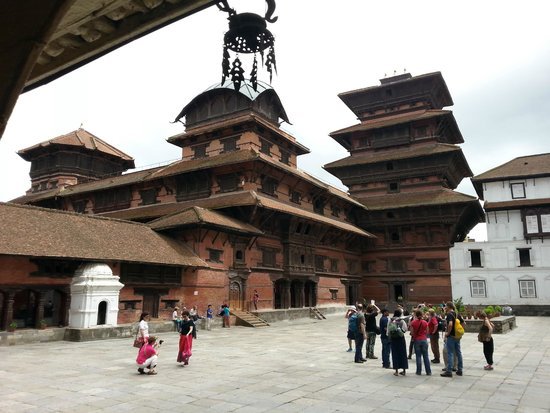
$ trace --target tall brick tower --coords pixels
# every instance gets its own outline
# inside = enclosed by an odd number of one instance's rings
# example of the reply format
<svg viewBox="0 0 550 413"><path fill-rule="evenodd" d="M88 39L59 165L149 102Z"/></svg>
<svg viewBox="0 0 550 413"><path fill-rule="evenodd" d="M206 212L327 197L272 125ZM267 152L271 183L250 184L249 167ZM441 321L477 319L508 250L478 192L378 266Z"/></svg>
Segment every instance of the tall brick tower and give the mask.
<svg viewBox="0 0 550 413"><path fill-rule="evenodd" d="M421 302L438 303L451 297L449 249L455 241L461 241L476 224L484 221L483 211L477 199L454 190L464 177L471 177L472 173L458 144L464 142L452 112L443 108L454 104L441 73L437 72L413 77L408 73L380 80L380 85L343 93L338 96L357 116L360 123L334 132L329 135L349 151L350 156L326 165L325 169L339 178L349 189L351 195L365 205L369 211L360 213L357 219L360 226L377 236L375 247L364 252L362 265L363 279L362 296L390 303L401 301L411 304Z"/></svg>

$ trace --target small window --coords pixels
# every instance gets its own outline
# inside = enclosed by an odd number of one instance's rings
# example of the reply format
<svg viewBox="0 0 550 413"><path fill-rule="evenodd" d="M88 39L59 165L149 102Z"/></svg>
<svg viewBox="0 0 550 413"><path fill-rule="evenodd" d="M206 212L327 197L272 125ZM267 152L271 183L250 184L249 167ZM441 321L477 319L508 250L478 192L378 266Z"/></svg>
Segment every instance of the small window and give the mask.
<svg viewBox="0 0 550 413"><path fill-rule="evenodd" d="M437 260L426 260L424 261L423 262L423 267L424 271L429 272L435 272L439 270L439 261Z"/></svg>
<svg viewBox="0 0 550 413"><path fill-rule="evenodd" d="M469 266L474 267L482 267L481 256L481 250L469 250L470 253L471 265Z"/></svg>
<svg viewBox="0 0 550 413"><path fill-rule="evenodd" d="M149 205L154 204L156 203L156 199L157 193L156 189L152 188L152 189L143 190L139 191L141 199L141 205Z"/></svg>
<svg viewBox="0 0 550 413"><path fill-rule="evenodd" d="M236 263L241 263L241 264L245 262L245 257L244 250L242 249L238 249L235 251L235 255L234 258Z"/></svg>
<svg viewBox="0 0 550 413"><path fill-rule="evenodd" d="M237 150L237 139L236 137L232 137L230 138L226 138L221 141L223 148L222 152L231 152Z"/></svg>
<svg viewBox="0 0 550 413"><path fill-rule="evenodd" d="M523 298L536 298L536 287L535 280L519 280L520 297Z"/></svg>
<svg viewBox="0 0 550 413"><path fill-rule="evenodd" d="M330 271L333 272L338 272L338 259L331 259L330 262Z"/></svg>
<svg viewBox="0 0 550 413"><path fill-rule="evenodd" d="M272 249L263 249L262 252L262 261L261 266L266 267L275 267L276 265L276 251Z"/></svg>
<svg viewBox="0 0 550 413"><path fill-rule="evenodd" d="M300 202L301 198L301 194L300 193L296 191L292 191L290 195L290 201L297 204L298 204L302 203Z"/></svg>
<svg viewBox="0 0 550 413"><path fill-rule="evenodd" d="M261 191L264 193L274 196L276 195L278 184L276 180L270 177L264 177L262 180L262 186Z"/></svg>
<svg viewBox="0 0 550 413"><path fill-rule="evenodd" d="M519 257L519 266L522 267L529 267L533 264L531 264L530 253L530 249L528 248L521 248L523 249L518 249Z"/></svg>
<svg viewBox="0 0 550 413"><path fill-rule="evenodd" d="M512 199L515 199L526 198L525 192L525 188L524 183L512 183L511 185L511 189Z"/></svg>
<svg viewBox="0 0 550 413"><path fill-rule="evenodd" d="M399 232L397 231L395 231L390 233L390 239L392 244L397 244L401 242L401 237Z"/></svg>
<svg viewBox="0 0 550 413"><path fill-rule="evenodd" d="M415 128L415 136L418 137L423 137L427 136L428 132L428 130L427 126L423 126Z"/></svg>
<svg viewBox="0 0 550 413"><path fill-rule="evenodd" d="M387 162L386 166L386 170L390 171L393 170L394 170L394 166L393 162Z"/></svg>
<svg viewBox="0 0 550 413"><path fill-rule="evenodd" d="M280 148L281 155L280 156L280 161L285 164L288 165L290 164L290 153L282 148Z"/></svg>
<svg viewBox="0 0 550 413"><path fill-rule="evenodd" d="M202 144L204 145L198 145L192 148L194 152L194 154L193 158L195 159L207 157L206 151L207 147L207 144Z"/></svg>
<svg viewBox="0 0 550 413"><path fill-rule="evenodd" d="M209 256L208 261L212 262L221 263L222 261L221 259L223 251L214 249L208 249Z"/></svg>
<svg viewBox="0 0 550 413"><path fill-rule="evenodd" d="M340 208L334 205L332 205L331 208L331 215L335 217L339 217L340 212Z"/></svg>
<svg viewBox="0 0 550 413"><path fill-rule="evenodd" d="M390 182L388 185L388 192L391 193L398 193L400 190L399 183L397 182Z"/></svg>
<svg viewBox="0 0 550 413"><path fill-rule="evenodd" d="M324 208L326 201L324 198L318 198L314 200L313 205L314 212L315 212L319 214L324 215Z"/></svg>
<svg viewBox="0 0 550 413"><path fill-rule="evenodd" d="M216 179L220 188L219 192L229 192L236 191L238 188L239 183L238 180L238 176L234 174L227 174L225 175L220 175L216 177Z"/></svg>
<svg viewBox="0 0 550 413"><path fill-rule="evenodd" d="M368 273L370 270L370 262L368 261L362 261L361 264L361 271L364 273Z"/></svg>
<svg viewBox="0 0 550 413"><path fill-rule="evenodd" d="M346 260L347 268L347 273L350 274L357 274L358 272L358 260L348 259Z"/></svg>
<svg viewBox="0 0 550 413"><path fill-rule="evenodd" d="M326 257L325 256L317 255L315 257L315 270L319 272L325 272L326 270L324 265Z"/></svg>
<svg viewBox="0 0 550 413"><path fill-rule="evenodd" d="M329 291L331 295L331 300L337 300L338 298L338 289L336 288L329 288Z"/></svg>
<svg viewBox="0 0 550 413"><path fill-rule="evenodd" d="M486 285L484 280L470 280L471 297L476 298L484 298L487 296L486 293Z"/></svg>
<svg viewBox="0 0 550 413"><path fill-rule="evenodd" d="M406 270L405 260L403 259L390 259L387 261L388 271L389 272L405 272Z"/></svg>
<svg viewBox="0 0 550 413"><path fill-rule="evenodd" d="M261 152L267 155L271 155L271 150L272 144L267 141L263 139L261 139L261 143L260 152Z"/></svg>

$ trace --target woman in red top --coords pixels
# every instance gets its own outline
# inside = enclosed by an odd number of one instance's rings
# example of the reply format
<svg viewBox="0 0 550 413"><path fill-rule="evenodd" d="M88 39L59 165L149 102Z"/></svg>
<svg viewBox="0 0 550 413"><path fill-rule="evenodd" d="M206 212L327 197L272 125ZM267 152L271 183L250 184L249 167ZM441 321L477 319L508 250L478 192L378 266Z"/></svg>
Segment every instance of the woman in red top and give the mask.
<svg viewBox="0 0 550 413"><path fill-rule="evenodd" d="M147 374L152 375L156 375L157 373L155 369L157 364L158 356L157 350L158 346L156 342L156 337L151 336L147 338L147 342L140 349L136 361L138 368L138 372L141 374L145 374L145 369L149 370Z"/></svg>
<svg viewBox="0 0 550 413"><path fill-rule="evenodd" d="M415 319L410 324L411 334L413 338L416 358L416 374L421 376L422 366L422 359L424 360L424 364L426 375L431 375L431 369L428 351L428 343L427 339L428 331L428 324L426 320L424 320L422 310L417 310L415 313Z"/></svg>

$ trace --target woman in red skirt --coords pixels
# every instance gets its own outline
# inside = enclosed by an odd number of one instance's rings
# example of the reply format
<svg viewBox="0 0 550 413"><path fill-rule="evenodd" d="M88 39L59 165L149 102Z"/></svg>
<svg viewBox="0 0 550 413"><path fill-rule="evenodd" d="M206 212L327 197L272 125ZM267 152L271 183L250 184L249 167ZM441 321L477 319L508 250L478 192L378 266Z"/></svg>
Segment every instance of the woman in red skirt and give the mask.
<svg viewBox="0 0 550 413"><path fill-rule="evenodd" d="M185 310L182 313L182 319L180 327L180 334L179 349L178 353L177 362L183 362L183 365L189 365L189 359L192 354L192 347L193 337L196 335L194 322L190 318L189 311Z"/></svg>

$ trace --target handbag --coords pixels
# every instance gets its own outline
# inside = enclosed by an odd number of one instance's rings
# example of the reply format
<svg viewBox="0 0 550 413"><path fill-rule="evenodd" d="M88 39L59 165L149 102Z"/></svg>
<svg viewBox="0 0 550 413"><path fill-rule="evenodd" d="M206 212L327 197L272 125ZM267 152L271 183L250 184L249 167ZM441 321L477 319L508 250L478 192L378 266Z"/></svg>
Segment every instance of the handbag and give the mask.
<svg viewBox="0 0 550 413"><path fill-rule="evenodd" d="M139 331L139 327L138 329L133 343L133 347L137 348L141 348L143 346L144 342L142 337L138 337Z"/></svg>

